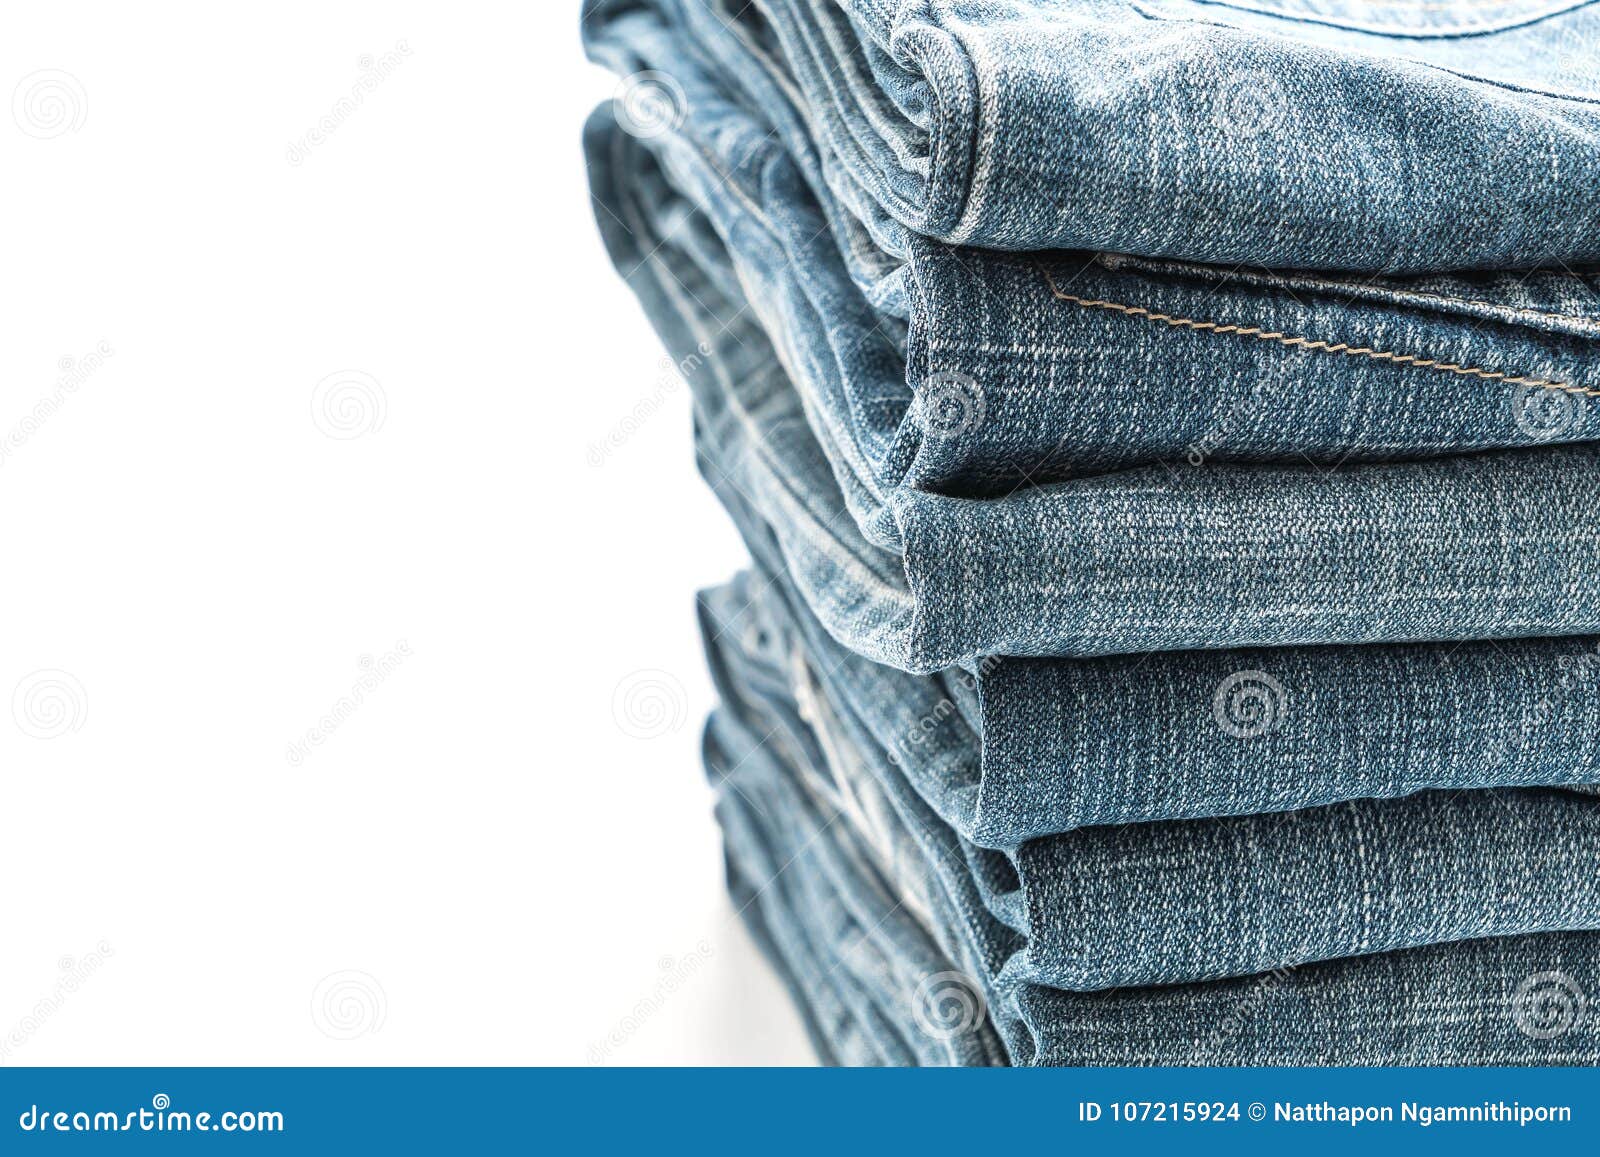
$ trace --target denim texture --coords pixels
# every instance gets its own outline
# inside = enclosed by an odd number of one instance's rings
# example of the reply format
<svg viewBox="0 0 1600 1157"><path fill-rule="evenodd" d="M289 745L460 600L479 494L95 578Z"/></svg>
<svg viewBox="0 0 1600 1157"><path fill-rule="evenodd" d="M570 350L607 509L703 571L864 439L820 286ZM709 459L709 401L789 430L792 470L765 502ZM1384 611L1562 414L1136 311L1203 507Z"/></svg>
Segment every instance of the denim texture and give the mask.
<svg viewBox="0 0 1600 1157"><path fill-rule="evenodd" d="M1600 455L1583 439L1600 385L1600 324L1592 280L1569 274L1483 278L1451 290L1436 280L1345 283L1326 275L1242 273L1102 255L1004 255L916 240L903 263L875 247L828 185L826 159L808 144L807 123L759 58L699 3L659 1L589 20L592 52L619 70L670 63L686 107L682 122L641 142L599 116L590 129L590 160L614 257L644 297L665 277L717 286L725 311L712 327L752 314L767 332L802 396L803 412L866 538L900 561L908 598L835 627L873 658L925 673L994 654L1087 656L1162 650L1583 635L1600 630L1600 612L1580 596L1596 554L1588 512L1600 494ZM1148 604L1149 590L1164 592L1159 615ZM1531 420L1551 407L1559 421Z"/></svg>
<svg viewBox="0 0 1600 1157"><path fill-rule="evenodd" d="M1356 798L1408 795L1422 789L1571 784L1600 781L1600 639L1576 637L1469 643L1170 652L1092 660L988 658L944 676L946 698L917 691L923 707L906 715L891 743L909 764L934 769L923 786L973 841L996 848L1089 824L1284 811ZM761 328L727 296L737 285L712 281L668 243L638 264L631 280L676 357L696 360L688 379L696 401L705 472L717 490L745 497L772 528L785 569L829 631L854 649L891 664L917 613L896 558L864 541L804 410ZM598 118L591 134L597 195L625 220L638 220L636 206L606 176L616 141L608 121ZM1125 611L1161 626L1171 611L1130 596ZM921 679L890 680L885 673L880 694L901 695L930 685ZM964 684L972 687L966 720L952 719ZM974 760L958 726L982 739L981 757ZM1253 733L1253 712L1264 712L1267 729ZM612 243L634 245L632 236L613 229ZM1182 767L1182 774L1151 774L1151 767Z"/></svg>
<svg viewBox="0 0 1600 1157"><path fill-rule="evenodd" d="M963 809L950 806L951 789L970 779L979 762L978 744L958 721L946 718L939 760L929 760L904 738L940 713L945 687L937 680L900 673L863 659L831 639L791 591L772 540L741 495L713 483L764 571L737 594L770 607L763 631L814 667L816 691L852 729L849 745L874 781L903 780L947 827L996 918L1019 938L1001 978L1076 990L1179 983L1296 967L1310 962L1469 938L1600 927L1600 881L1590 869L1600 858L1600 808L1591 797L1553 790L1426 792L1398 800L1360 801L1287 813L1083 828L1001 850L981 848L962 827Z"/></svg>
<svg viewBox="0 0 1600 1157"><path fill-rule="evenodd" d="M1530 1010L1528 993L1558 972L1591 992L1600 980L1600 935L1577 932L1479 939L1345 959L1229 980L1084 993L1060 990L1018 977L1009 965L1020 938L993 914L983 883L955 837L890 765L860 758L838 712L815 693L811 662L783 633L770 582L746 577L701 596L702 625L723 704L706 727L706 757L727 839L730 885L738 910L798 996L823 1060L854 1064L1474 1064L1593 1064L1600 1060L1600 1020L1588 1016L1554 1033Z"/></svg>
<svg viewBox="0 0 1600 1157"><path fill-rule="evenodd" d="M1600 605L1589 595L1600 554L1600 231L1600 4L1547 0L1380 6L1328 0L601 0L584 5L587 50L623 80L584 131L596 216L612 258L662 335L694 398L697 464L748 542L756 569L701 599L702 630L721 701L704 737L736 904L800 1005L821 1058L839 1064L1150 1063L1596 1063L1600 1025L1582 1012L1600 957Z"/></svg>
<svg viewBox="0 0 1600 1157"><path fill-rule="evenodd" d="M842 0L676 0L662 3L701 40L722 29L776 64L804 105L833 187L891 251L904 252L915 234L986 248L1103 250L1226 264L1398 271L1509 267L1600 258L1600 11L1583 0L1512 0L1483 4L1367 4L1336 0ZM592 25L623 19L640 9L640 0L607 0L591 7Z"/></svg>

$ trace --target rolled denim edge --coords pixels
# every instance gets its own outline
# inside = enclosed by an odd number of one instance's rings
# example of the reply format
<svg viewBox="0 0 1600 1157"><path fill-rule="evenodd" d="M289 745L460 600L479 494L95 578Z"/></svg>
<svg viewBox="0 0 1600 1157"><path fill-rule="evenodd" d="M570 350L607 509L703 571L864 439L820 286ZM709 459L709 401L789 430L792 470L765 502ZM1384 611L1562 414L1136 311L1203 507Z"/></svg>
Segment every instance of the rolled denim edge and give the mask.
<svg viewBox="0 0 1600 1157"><path fill-rule="evenodd" d="M801 750L776 747L758 738L765 727L764 702L788 701L793 683L773 679L764 691L752 672L777 658L741 652L739 623L762 597L742 589L733 599L732 614L725 605L728 593L755 572L744 572L729 586L706 592L708 619L722 628L705 645L724 654L718 665L720 702L712 729L732 740L738 768L744 788L723 795L718 805L739 813L744 839L734 839L758 860L771 852L756 868L781 895L793 874L814 874L807 891L829 891L874 948L922 978L950 975L948 969L974 967L953 962L941 929L949 930L951 914L936 896L937 912L929 923L884 887L894 875L878 857L846 811L835 821L826 816L826 804L806 788L808 773L832 774L841 785L851 778L828 765L800 766L793 757L808 758ZM914 1056L919 1063L1005 1063L1007 1046L984 1017L950 1037L916 1032L921 1020L912 1013L921 994L898 990L878 994L884 1007L857 1007L854 1014L869 1037L889 1051ZM874 992L857 993L841 972L822 977L847 1000ZM827 760L832 745L816 732L815 754ZM766 806L752 811L740 805L758 794ZM847 968L856 961L853 952L839 960ZM872 980L863 974L860 987L872 990ZM749 779L771 771L758 785ZM1003 1013L1003 1008L990 1004L990 1013ZM708 763L708 775L720 780Z"/></svg>
<svg viewBox="0 0 1600 1157"><path fill-rule="evenodd" d="M1527 852L1522 877L1512 876L1509 850L1483 861L1465 831L1490 831L1502 808L1515 819L1554 820L1551 831L1561 831L1562 810L1575 817L1591 811L1594 802L1559 791L1512 789L1523 808L1513 812L1503 796L1491 803L1488 792L1428 792L1389 802L1386 814L1355 806L1311 809L1307 818L1324 830L1328 848L1360 848L1363 823L1380 813L1388 823L1405 812L1420 818L1430 830L1446 830L1446 809L1457 830L1453 842L1441 842L1425 865L1389 857L1390 870L1411 871L1411 879L1382 881L1403 903L1404 918L1367 919L1359 944L1312 933L1312 908L1304 909L1298 939L1291 939L1291 930L1268 925L1264 909L1255 912L1245 938L1187 942L1169 935L1143 933L1145 951L1126 951L1114 957L1094 950L1093 930L1103 926L1116 897L1103 881L1086 878L1080 867L1094 858L1091 848L1069 856L1050 840L1029 842L1014 858L1026 906L1027 953L1011 962L1016 976L1051 987L1087 992L1159 984L1205 982L1267 973L1332 960L1385 954L1424 946L1556 932L1600 932L1600 887L1560 873L1557 858L1539 864ZM1426 908L1422 873L1438 873L1443 880L1471 880L1485 869L1499 869L1505 882L1524 888L1511 903L1500 892L1498 907L1433 909ZM1240 875L1235 896L1202 893L1195 875L1186 892L1162 894L1163 916L1175 926L1189 919L1198 932L1220 911L1237 922L1252 882ZM1291 824L1262 825L1275 817L1243 816L1210 820L1206 838L1293 844L1298 837ZM1118 827L1082 828L1077 838L1107 844L1119 838ZM1067 881L1052 890L1028 885L1029 876L1057 879L1064 873ZM1343 865L1352 880L1372 878L1370 866ZM1475 881L1473 890L1487 906L1489 882ZM1192 821L1174 821L1167 835L1192 830ZM1592 821L1586 833L1591 848L1600 831ZM1141 930L1129 925L1124 940L1137 941ZM1070 905L1083 919L1065 920L1065 905ZM1148 865L1147 860L1119 866L1135 872ZM1461 812L1471 807L1480 813L1463 824ZM1309 905L1315 898L1308 892L1296 898ZM1570 860L1581 860L1581 853L1571 848ZM1271 846L1263 854L1269 864L1274 853Z"/></svg>
<svg viewBox="0 0 1600 1157"><path fill-rule="evenodd" d="M1600 640L1591 635L1451 645L1434 643L1225 650L1068 660L987 657L978 664L977 691L983 741L973 842L998 849L1087 826L1286 813L1358 799L1400 799L1426 791L1545 787L1600 793L1600 705L1590 693L1600 675ZM1166 752L1191 751L1199 762L1198 780L1183 765L1173 769L1170 788L1130 793L1129 775L1087 749L1065 713L1082 703L1156 715L1162 703L1123 682L1142 669L1203 719L1200 732L1154 724L1138 732L1127 758L1155 766ZM1383 688L1408 724L1385 748L1364 753L1361 721L1373 707L1347 691L1355 683ZM1061 787L1059 806L1045 809L1036 794L1043 779ZM986 801L1013 799L1021 792L1031 797L1028 807L993 809ZM1229 691L1253 699L1254 716L1242 716ZM1320 754L1332 749L1356 753L1330 767ZM1414 671L1418 659L1434 664L1430 675ZM1459 721L1450 727L1429 723L1442 715ZM1260 759L1267 773L1243 774ZM1408 756L1420 749L1432 757L1421 762Z"/></svg>
<svg viewBox="0 0 1600 1157"><path fill-rule="evenodd" d="M730 858L743 863L746 871L766 878L750 908L760 910L768 933L786 961L786 974L794 980L800 996L795 1002L813 1014L821 1014L826 1003L836 1036L857 1042L857 1049L839 1049L839 1055L858 1065L913 1064L917 1059L887 1018L874 1005L872 994L850 984L845 976L821 966L822 948L812 942L818 927L802 919L775 920L773 908L800 907L789 902L784 894L795 881L792 867L775 871L770 854L773 837L751 804L751 785L744 788L719 794L716 814ZM707 724L713 737L718 727L729 722L719 711ZM759 792L769 808L777 806L767 793ZM711 751L713 762L718 744L714 738ZM816 882L807 878L802 885L813 888Z"/></svg>
<svg viewBox="0 0 1600 1157"><path fill-rule="evenodd" d="M898 540L903 548L902 558L910 607L906 622L903 662L896 664L913 674L930 675L960 664L964 658L979 658L976 654L951 658L939 644L937 634L927 623L927 576L910 562L913 557L935 548L925 541L925 523L913 515L914 493L898 489L890 493L886 507L893 518Z"/></svg>
<svg viewBox="0 0 1600 1157"><path fill-rule="evenodd" d="M977 222L968 220L975 201L975 171L981 163L978 153L984 119L983 78L971 53L955 34L945 28L926 0L917 0L915 14L903 10L897 17L890 39L891 54L921 74L926 82L935 112L930 139L929 167L920 219L909 223L919 232L959 239L972 231Z"/></svg>
<svg viewBox="0 0 1600 1157"><path fill-rule="evenodd" d="M905 642L910 633L903 624L917 614L916 606L898 583L891 587L878 582L882 576L834 535L816 531L814 516L790 479L774 468L757 479L746 476L743 483L760 491L789 567L815 607L827 630L847 645L880 662L903 669L906 665ZM597 223L610 256L619 270L631 269L627 282L667 347L675 352L694 348L699 336L656 278L652 260L664 260L662 252L642 253L639 240L613 214L623 211L628 188L625 174L618 172L618 147L635 147L614 121L608 102L591 113L584 135ZM854 584L834 584L831 576L840 571L869 576ZM904 563L885 551L885 565L898 574ZM762 455L754 455L746 465L762 463ZM851 592L850 597L837 597L841 590ZM878 549L862 542L862 550Z"/></svg>
<svg viewBox="0 0 1600 1157"><path fill-rule="evenodd" d="M1016 693L1025 660L988 657L979 662L976 683L980 717L980 769L970 840L984 846L1013 850L1026 839L1067 832L1085 824L1086 801L1099 795L1104 786L1104 777L1092 775L1092 765L1078 758L1069 767L1047 757L1053 746L1041 733L1042 727L1022 708L1028 701ZM1001 822L991 801L1007 792L1009 784L1046 774L1059 783L1064 802L1055 815L1055 822L1039 822L1019 828L1013 818L1008 825ZM1053 700L1050 707L1059 711L1059 700Z"/></svg>
<svg viewBox="0 0 1600 1157"><path fill-rule="evenodd" d="M1419 597L1379 622L1364 619L1361 606L1338 604L1330 590L1316 590L1314 612L1289 623L1273 622L1271 599L1247 621L1210 625L1218 576L1232 573L1228 552L1234 540L1214 532L1176 580L1177 566L1169 557L1143 581L1148 589L1168 593L1171 620L1188 625L1126 631L1129 615L1091 592L1056 589L1070 579L1125 577L1127 543L1149 554L1181 498L1198 520L1229 510L1237 495L1252 486L1271 501L1260 515L1294 527L1305 510L1346 503L1343 536L1365 533L1417 572L1423 564L1411 554L1443 525L1459 536L1462 526L1524 528L1561 503L1569 516L1600 483L1600 452L1589 442L1550 448L1527 448L1413 461L1365 464L1329 474L1314 492L1315 468L1224 464L1195 476L1187 491L1166 490L1159 509L1138 509L1137 498L1159 468L1145 468L1018 491L1000 500L968 499L903 488L892 495L909 584L920 612L908 643L910 671L928 673L993 655L1084 657L1152 651L1313 645L1468 641L1600 633L1600 611L1588 600L1560 599L1560 583L1570 584L1593 544L1574 530L1554 542L1523 529L1496 548L1527 572L1547 573L1550 598L1535 606L1532 594L1519 587L1517 605L1505 609L1507 584L1491 577L1487 555L1451 555L1441 539L1433 551L1476 570L1457 584L1477 601L1473 617L1449 616ZM1298 565L1336 539L1326 525L1285 535L1265 558ZM1434 488L1428 509L1404 502L1395 479ZM1564 470L1568 485L1554 497L1536 471ZM1364 601L1394 594L1392 584L1347 592ZM966 530L970 513L983 510L983 537ZM1055 531L1042 540L1027 531L1043 520ZM1094 615L1114 618L1114 630ZM1490 510L1485 494L1501 504Z"/></svg>

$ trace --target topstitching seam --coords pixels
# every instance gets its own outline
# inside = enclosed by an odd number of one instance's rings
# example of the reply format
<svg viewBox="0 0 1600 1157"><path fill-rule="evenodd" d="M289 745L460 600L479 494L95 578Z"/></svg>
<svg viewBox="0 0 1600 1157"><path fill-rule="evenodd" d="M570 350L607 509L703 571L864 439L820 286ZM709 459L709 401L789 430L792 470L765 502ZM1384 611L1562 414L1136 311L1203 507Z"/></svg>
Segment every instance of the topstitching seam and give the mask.
<svg viewBox="0 0 1600 1157"><path fill-rule="evenodd" d="M1086 308L1105 310L1193 331L1236 335L1326 354L1357 357L1518 385L1560 391L1588 397L1600 397L1600 390L1554 380L1506 373L1372 348L1353 346L1345 342L1331 343L1253 327L1198 320L1155 312L1145 308L1106 300L1090 299L1067 293L1060 289L1048 269L1040 265L1040 269L1053 297Z"/></svg>

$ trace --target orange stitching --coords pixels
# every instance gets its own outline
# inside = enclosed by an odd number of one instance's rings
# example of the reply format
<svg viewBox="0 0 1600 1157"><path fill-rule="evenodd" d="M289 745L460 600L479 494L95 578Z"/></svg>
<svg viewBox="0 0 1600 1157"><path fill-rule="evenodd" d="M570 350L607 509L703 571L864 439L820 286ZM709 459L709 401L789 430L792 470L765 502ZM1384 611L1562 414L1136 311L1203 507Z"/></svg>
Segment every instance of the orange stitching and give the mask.
<svg viewBox="0 0 1600 1157"><path fill-rule="evenodd" d="M1186 329L1242 336L1276 342L1285 346L1345 356L1356 356L1517 385L1562 391L1590 397L1600 397L1600 390L1546 379L1519 376L1392 352L1290 336L1278 331L1266 331L1259 328L1199 321L1151 311L1147 309L1104 300L1087 299L1060 291L1050 272L1041 265L1040 269L1054 297L1086 308L1106 310Z"/></svg>

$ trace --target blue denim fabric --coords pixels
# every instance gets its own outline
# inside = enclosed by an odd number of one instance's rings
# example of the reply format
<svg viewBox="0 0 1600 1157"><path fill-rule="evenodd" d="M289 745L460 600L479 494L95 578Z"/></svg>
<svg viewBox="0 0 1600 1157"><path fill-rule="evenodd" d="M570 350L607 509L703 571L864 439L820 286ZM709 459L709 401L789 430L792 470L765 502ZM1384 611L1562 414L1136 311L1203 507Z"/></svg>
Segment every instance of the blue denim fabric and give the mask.
<svg viewBox="0 0 1600 1157"><path fill-rule="evenodd" d="M1082 248L1215 262L1367 270L1416 270L1509 267L1600 259L1600 11L1585 0L1380 4L1325 0L658 0L702 40L720 28L781 67L811 123L833 187L893 252L906 253L913 233L976 246L1009 249ZM591 7L591 27L628 18L641 0L607 0Z"/></svg>
<svg viewBox="0 0 1600 1157"><path fill-rule="evenodd" d="M791 103L764 121L774 79L757 65L711 76L683 32L653 4L590 26L595 53L619 69L673 61L689 116L643 145L597 118L588 135L601 221L618 263L647 302L701 278L719 290L713 330L758 318L801 391L804 415L867 539L899 556L909 597L829 624L874 658L924 672L993 654L1092 655L1175 649L1582 634L1600 630L1600 611L1578 597L1597 554L1588 512L1600 494L1600 455L1589 444L1397 463L1382 459L1583 437L1590 390L1600 390L1600 348L1591 285L1577 278L1534 280L1531 303L1491 278L1453 295L1437 282L1345 284L1306 275L1233 274L1123 258L1015 257L915 242L908 265L885 265L840 203L828 204L824 160L805 155L804 121ZM1527 391L1574 409L1557 432L1514 416ZM1149 591L1161 590L1166 604L1152 615Z"/></svg>
<svg viewBox="0 0 1600 1157"><path fill-rule="evenodd" d="M872 764L856 751L841 716L816 691L812 660L786 635L768 583L745 578L701 596L702 627L723 702L707 727L706 756L727 841L730 884L739 911L797 994L824 1062L1047 1065L1458 1064L1593 1064L1600 1060L1600 1018L1538 1007L1538 997L1572 1000L1569 983L1588 994L1600 984L1600 935L1565 933L1461 941L1198 984L1077 993L1016 979L1008 967L1020 938L990 911L988 896L956 838L887 763Z"/></svg>
<svg viewBox="0 0 1600 1157"><path fill-rule="evenodd" d="M1360 801L1281 814L1084 828L999 851L978 847L962 827L967 812L951 798L972 781L981 761L977 739L946 712L939 742L929 750L907 740L946 707L944 683L871 664L831 639L792 590L773 540L746 499L707 470L764 573L738 593L767 607L762 633L805 658L817 689L849 732L849 744L871 780L903 782L933 814L974 876L994 917L1017 936L1001 978L1075 990L1187 982L1295 967L1308 962L1477 937L1600 928L1600 881L1589 868L1600 859L1600 807L1593 798L1558 791L1426 792L1398 800ZM1183 774L1154 761L1134 760L1148 775Z"/></svg>
<svg viewBox="0 0 1600 1157"><path fill-rule="evenodd" d="M1354 798L1400 796L1431 788L1572 784L1600 780L1600 641L1586 637L1452 645L1292 648L1157 654L1095 661L988 659L944 676L944 696L927 697L925 680L883 681L882 694L913 694L921 703L885 741L908 765L929 769L919 786L976 843L999 848L1084 825L1290 810ZM802 407L761 331L723 295L737 286L711 282L694 262L671 263L679 245L667 245L632 278L670 347L684 355L700 418L705 473L719 490L746 497L777 537L784 567L828 629L847 643L894 662L893 642L915 613L897 560L862 540ZM606 199L615 188L603 179L608 151L596 154L597 191ZM982 735L981 757L973 759L967 736ZM1127 613L1147 613L1134 598ZM627 214L629 200L609 201Z"/></svg>
<svg viewBox="0 0 1600 1157"><path fill-rule="evenodd" d="M737 897L806 1011L824 1055L848 1064L1041 1061L1592 1060L1592 1029L1552 1047L1517 1023L1525 981L1592 971L1600 906L1596 707L1600 605L1590 598L1600 466L1589 408L1600 395L1600 279L1592 272L1398 274L1598 257L1594 57L1550 58L1560 35L1588 45L1588 5L1491 4L1437 7L1382 19L1329 0L1062 0L604 0L585 15L590 52L627 79L585 134L599 218L608 246L694 387L700 465L750 542L761 576L705 600L708 646L725 702L706 735ZM991 1019L927 1034L926 977L974 976ZM1307 1056L1305 1034L1337 1030L1325 1057Z"/></svg>
<svg viewBox="0 0 1600 1157"><path fill-rule="evenodd" d="M1064 300L1051 287L1100 303L1138 306L1151 313L1399 355L1583 388L1600 387L1598 281L1568 272L1400 280L1272 273L1103 254L1041 259L913 242L905 264L876 248L849 206L834 197L808 131L811 121L791 103L777 66L711 16L702 0L659 0L589 24L591 53L620 73L663 68L682 107L648 139L670 169L670 179L640 193L647 210L672 223L685 212L704 212L729 241L735 261L770 329L815 350L816 393L859 447L864 485L973 489L1072 476L1168 460L1340 462L1578 438L1577 422L1515 422L1516 391L1477 377L1182 326ZM953 432L938 412L907 414L914 393L981 410ZM955 394L952 375L973 377L966 396ZM909 368L881 360L893 352L909 356ZM799 328L810 319L826 322L815 335ZM1582 405L1582 394L1545 401Z"/></svg>
<svg viewBox="0 0 1600 1157"><path fill-rule="evenodd" d="M1012 846L1025 839L1087 825L1284 811L1359 798L1399 797L1425 789L1563 785L1600 781L1600 643L1589 638L1485 644L1187 652L1088 661L1007 659L986 662L978 674L947 673L943 690L983 745L979 775L949 781L947 809L975 841L991 846ZM907 738L905 759L935 757L950 711L937 705Z"/></svg>

